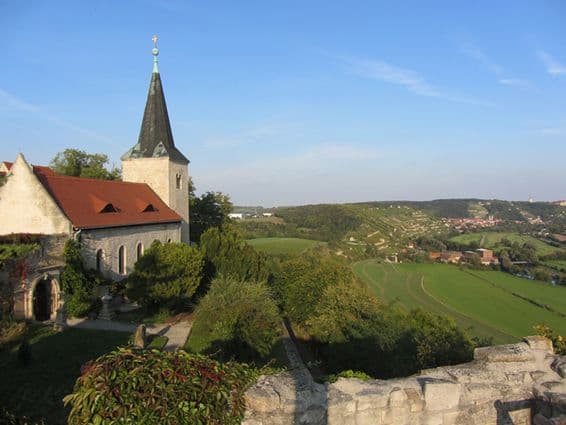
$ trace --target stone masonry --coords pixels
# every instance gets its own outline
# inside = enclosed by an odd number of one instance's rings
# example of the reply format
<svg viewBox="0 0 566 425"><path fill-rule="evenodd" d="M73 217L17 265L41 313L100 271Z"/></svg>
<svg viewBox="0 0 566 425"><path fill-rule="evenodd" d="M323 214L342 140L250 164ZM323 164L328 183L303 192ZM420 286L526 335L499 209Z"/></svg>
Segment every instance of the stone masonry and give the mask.
<svg viewBox="0 0 566 425"><path fill-rule="evenodd" d="M566 425L566 356L555 356L549 339L532 335L519 343L475 349L473 362L422 371L419 375L396 379L367 381L341 378L333 384L317 384L305 368L276 375L262 377L246 392L247 410L243 425L279 425L294 424L331 425L409 425L508 425Z"/></svg>

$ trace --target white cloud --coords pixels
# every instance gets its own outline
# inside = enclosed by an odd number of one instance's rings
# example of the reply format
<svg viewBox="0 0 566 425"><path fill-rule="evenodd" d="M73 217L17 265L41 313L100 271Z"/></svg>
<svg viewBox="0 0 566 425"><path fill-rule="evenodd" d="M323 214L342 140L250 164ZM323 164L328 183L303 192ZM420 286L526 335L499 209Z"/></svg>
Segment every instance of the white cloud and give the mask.
<svg viewBox="0 0 566 425"><path fill-rule="evenodd" d="M506 76L506 73L503 67L490 58L480 49L478 47L471 44L465 44L462 48L465 54L475 60L497 77L497 82L502 85L523 88L533 88L532 84L526 80L518 78L513 78Z"/></svg>
<svg viewBox="0 0 566 425"><path fill-rule="evenodd" d="M517 78L499 78L498 82L503 85L511 86L523 88L532 88L532 84L529 81Z"/></svg>
<svg viewBox="0 0 566 425"><path fill-rule="evenodd" d="M485 53L475 46L470 44L462 46L463 51L469 56L479 62L497 76L501 76L504 72L504 68L499 65L490 59Z"/></svg>
<svg viewBox="0 0 566 425"><path fill-rule="evenodd" d="M548 73L554 76L564 74L566 74L566 65L562 64L549 54L542 50L540 50L537 52L540 59L544 64Z"/></svg>
<svg viewBox="0 0 566 425"><path fill-rule="evenodd" d="M354 73L365 77L403 86L410 91L418 95L434 97L441 97L441 93L424 79L424 78L415 71L394 66L382 61L359 59L348 59L349 66Z"/></svg>
<svg viewBox="0 0 566 425"><path fill-rule="evenodd" d="M442 90L429 83L425 78L416 71L395 66L380 60L376 60L352 58L341 58L346 64L349 70L355 74L363 77L381 81L392 84L401 86L413 93L421 96L439 98L454 102L474 105L487 106L493 106L492 103L476 99L449 93Z"/></svg>
<svg viewBox="0 0 566 425"><path fill-rule="evenodd" d="M23 100L11 94L0 88L0 97L6 100L7 104L11 107L15 109L24 111L29 112L35 112L39 111L39 107Z"/></svg>

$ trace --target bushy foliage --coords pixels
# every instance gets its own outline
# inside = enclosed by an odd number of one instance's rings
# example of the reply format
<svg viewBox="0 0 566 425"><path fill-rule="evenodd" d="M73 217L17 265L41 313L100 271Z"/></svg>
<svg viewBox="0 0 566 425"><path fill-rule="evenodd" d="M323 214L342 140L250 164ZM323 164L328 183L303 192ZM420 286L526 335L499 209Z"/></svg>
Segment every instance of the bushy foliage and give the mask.
<svg viewBox="0 0 566 425"><path fill-rule="evenodd" d="M201 341L204 351L213 352L221 351L220 355L225 358L235 356L239 360L249 361L261 358L269 354L279 334L281 320L279 316L277 305L273 299L266 284L262 282L246 282L223 276L219 276L213 281L209 291L201 301L197 309L193 332L197 334L206 335L205 341Z"/></svg>
<svg viewBox="0 0 566 425"><path fill-rule="evenodd" d="M27 330L27 323L23 321L7 320L2 320L0 323L0 350L4 349L13 345L16 344L23 339L26 334Z"/></svg>
<svg viewBox="0 0 566 425"><path fill-rule="evenodd" d="M416 370L430 368L442 365L450 365L472 360L473 346L471 339L460 329L456 326L455 322L445 316L442 316L420 310L412 310L408 316L408 331L410 338L410 343L414 350L411 354L414 355L414 363Z"/></svg>
<svg viewBox="0 0 566 425"><path fill-rule="evenodd" d="M326 288L341 283L352 283L353 275L350 267L340 260L329 255L320 255L316 253L311 253L283 262L279 270L274 274L273 285L275 292L285 314L292 321L299 324L303 324L311 317Z"/></svg>
<svg viewBox="0 0 566 425"><path fill-rule="evenodd" d="M69 239L65 244L63 253L65 262L65 265L61 274L61 281L63 289L66 295L65 309L70 316L77 317L83 317L93 310L97 304L93 294L93 290L97 280L94 273L87 271L84 264L79 243L73 239Z"/></svg>
<svg viewBox="0 0 566 425"><path fill-rule="evenodd" d="M243 281L266 281L270 274L266 255L258 252L244 241L239 232L232 226L227 225L222 227L222 229L214 227L207 230L201 237L200 245L203 253L207 261L207 276L210 280L214 275L222 275Z"/></svg>
<svg viewBox="0 0 566 425"><path fill-rule="evenodd" d="M137 301L143 306L151 310L159 307L176 305L190 299L194 294L202 281L204 260L202 253L197 248L181 243L170 243L164 244L155 240L150 247L136 263L133 271L128 278L126 285L126 293L130 299Z"/></svg>
<svg viewBox="0 0 566 425"><path fill-rule="evenodd" d="M17 416L11 412L0 406L0 424L5 425L43 425L46 423L42 420L38 422L25 416Z"/></svg>
<svg viewBox="0 0 566 425"><path fill-rule="evenodd" d="M537 334L545 337L552 341L555 353L561 355L566 355L566 338L563 336L557 333L552 329L548 326L543 324L539 324L533 327L537 333Z"/></svg>
<svg viewBox="0 0 566 425"><path fill-rule="evenodd" d="M418 310L405 313L392 306L381 304L366 288L353 283L341 283L326 287L311 318L305 323L304 328L312 338L325 370L338 373L345 368L356 370L381 378L408 375L422 369L443 365L459 363L471 360L473 345L467 335L456 327L455 323L444 317Z"/></svg>
<svg viewBox="0 0 566 425"><path fill-rule="evenodd" d="M319 239L329 241L342 239L348 231L356 230L362 223L362 219L346 205L326 205L311 205L296 207L278 208L276 214L287 222L295 225L300 228L309 229L308 237L314 239Z"/></svg>
<svg viewBox="0 0 566 425"><path fill-rule="evenodd" d="M229 222L228 214L232 211L233 206L229 196L221 192L216 192L210 191L203 193L200 197L195 194L196 188L191 177L189 177L188 186L189 184L189 195L190 235L190 240L197 243L200 241L201 235L211 227L222 227L225 223Z"/></svg>
<svg viewBox="0 0 566 425"><path fill-rule="evenodd" d="M113 168L109 171L106 167L109 161L108 156L104 154L90 154L81 150L68 148L61 152L57 153L50 163L50 167L57 173L70 176L92 178L98 179L115 180L120 178L120 168Z"/></svg>
<svg viewBox="0 0 566 425"><path fill-rule="evenodd" d="M88 423L106 425L123 423L172 425L183 424L222 425L239 424L245 412L244 392L257 378L259 372L243 364L233 363L221 363L204 356L189 354L183 351L173 353L154 350L136 350L123 348L105 355L83 366L82 375L77 380L73 393L65 397L65 404L71 407L68 425L80 425Z"/></svg>

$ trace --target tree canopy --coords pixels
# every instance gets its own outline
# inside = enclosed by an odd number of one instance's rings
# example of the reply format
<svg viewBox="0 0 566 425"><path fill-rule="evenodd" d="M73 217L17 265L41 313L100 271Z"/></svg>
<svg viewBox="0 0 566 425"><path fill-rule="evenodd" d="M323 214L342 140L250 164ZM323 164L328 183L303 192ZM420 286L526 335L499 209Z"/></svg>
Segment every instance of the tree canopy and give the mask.
<svg viewBox="0 0 566 425"><path fill-rule="evenodd" d="M189 299L193 296L202 281L204 260L200 251L196 248L180 243L170 243L164 244L155 240L152 245L136 263L133 273L128 277L126 292L128 297L139 302L146 308L151 308L176 304Z"/></svg>
<svg viewBox="0 0 566 425"><path fill-rule="evenodd" d="M109 160L107 155L96 153L94 155L78 149L67 148L62 152L57 153L50 163L50 167L57 173L70 176L112 180L120 179L121 175L120 169L115 167L108 170L107 167Z"/></svg>
<svg viewBox="0 0 566 425"><path fill-rule="evenodd" d="M190 239L194 242L199 242L202 234L212 227L220 227L228 221L228 215L232 210L232 204L229 196L220 192L216 192L210 191L203 193L200 197L195 194L195 187L191 177L189 179L189 208L190 230Z"/></svg>

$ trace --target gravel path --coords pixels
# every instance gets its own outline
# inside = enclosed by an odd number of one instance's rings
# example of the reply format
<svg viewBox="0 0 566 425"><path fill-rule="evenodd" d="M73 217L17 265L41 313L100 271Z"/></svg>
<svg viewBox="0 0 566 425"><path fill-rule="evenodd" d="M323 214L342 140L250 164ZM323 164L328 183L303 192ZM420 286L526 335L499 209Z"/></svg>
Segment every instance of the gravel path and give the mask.
<svg viewBox="0 0 566 425"><path fill-rule="evenodd" d="M169 339L164 348L165 351L175 351L183 347L191 329L192 322L182 321L171 324L150 324L146 325L146 330L149 335L155 334L165 336ZM136 328L135 324L110 320L98 320L78 319L72 318L67 320L69 327L73 327L87 329L91 329L117 331L133 333Z"/></svg>

